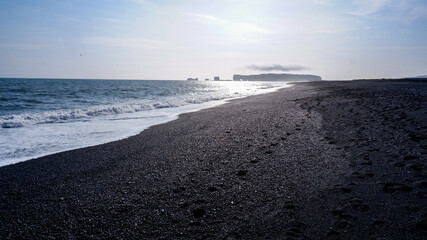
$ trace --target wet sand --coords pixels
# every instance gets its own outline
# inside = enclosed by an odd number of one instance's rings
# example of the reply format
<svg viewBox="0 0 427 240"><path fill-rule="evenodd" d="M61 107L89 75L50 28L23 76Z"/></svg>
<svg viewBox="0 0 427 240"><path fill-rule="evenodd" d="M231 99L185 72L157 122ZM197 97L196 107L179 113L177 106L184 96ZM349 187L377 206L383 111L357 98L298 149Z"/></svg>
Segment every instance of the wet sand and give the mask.
<svg viewBox="0 0 427 240"><path fill-rule="evenodd" d="M272 93L235 100L221 106L181 115L178 120L152 127L136 136L107 144L60 153L13 165L0 168L0 239L87 238L99 239L112 238L137 239L425 239L427 235L427 180L426 165L427 81L386 81L318 82L297 84L293 87Z"/></svg>

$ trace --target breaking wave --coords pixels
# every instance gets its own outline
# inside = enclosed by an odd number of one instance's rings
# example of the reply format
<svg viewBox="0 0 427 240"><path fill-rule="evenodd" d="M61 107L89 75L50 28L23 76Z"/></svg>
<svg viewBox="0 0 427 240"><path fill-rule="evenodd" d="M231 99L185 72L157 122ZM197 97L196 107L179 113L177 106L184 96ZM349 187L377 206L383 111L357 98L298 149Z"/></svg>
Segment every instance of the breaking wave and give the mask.
<svg viewBox="0 0 427 240"><path fill-rule="evenodd" d="M116 105L109 105L97 106L80 109L66 109L34 113L27 113L2 116L0 118L0 124L1 128L17 128L31 125L40 124L56 123L68 121L77 121L95 117L117 114L130 113L157 109L178 107L190 104L196 104L210 101L226 99L232 96L224 96L222 97L198 97L179 99L174 99L159 101L155 101L140 103L136 103ZM238 97L238 92L232 97Z"/></svg>

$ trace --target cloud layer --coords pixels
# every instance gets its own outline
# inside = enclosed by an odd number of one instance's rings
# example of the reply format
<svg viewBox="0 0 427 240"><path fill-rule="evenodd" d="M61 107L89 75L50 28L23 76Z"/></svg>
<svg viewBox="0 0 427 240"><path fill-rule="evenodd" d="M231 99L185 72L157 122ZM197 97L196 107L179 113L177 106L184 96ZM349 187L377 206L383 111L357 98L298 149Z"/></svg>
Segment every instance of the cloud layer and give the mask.
<svg viewBox="0 0 427 240"><path fill-rule="evenodd" d="M264 66L256 65L250 65L245 68L252 70L267 71L269 72L272 71L280 71L284 72L295 71L307 70L309 68L303 67L305 66L291 65L285 66L277 64L272 64L274 65L262 65Z"/></svg>
<svg viewBox="0 0 427 240"><path fill-rule="evenodd" d="M358 5L358 10L349 13L350 15L359 16L372 14L377 12L384 8L392 2L391 0L359 0L357 1L353 0L353 5L354 3L357 7Z"/></svg>

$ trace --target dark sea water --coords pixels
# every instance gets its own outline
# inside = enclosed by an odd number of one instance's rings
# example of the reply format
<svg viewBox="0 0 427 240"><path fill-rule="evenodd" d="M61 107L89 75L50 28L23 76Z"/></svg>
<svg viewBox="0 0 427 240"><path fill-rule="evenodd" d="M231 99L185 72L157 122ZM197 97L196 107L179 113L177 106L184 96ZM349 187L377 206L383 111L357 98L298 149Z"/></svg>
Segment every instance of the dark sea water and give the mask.
<svg viewBox="0 0 427 240"><path fill-rule="evenodd" d="M286 83L280 82L222 82L190 81L109 80L61 79L0 79L0 166L6 165L57 152L100 144L120 139L134 135L153 125L173 120L181 113L195 111L224 103L224 100L271 92L279 88L286 87Z"/></svg>

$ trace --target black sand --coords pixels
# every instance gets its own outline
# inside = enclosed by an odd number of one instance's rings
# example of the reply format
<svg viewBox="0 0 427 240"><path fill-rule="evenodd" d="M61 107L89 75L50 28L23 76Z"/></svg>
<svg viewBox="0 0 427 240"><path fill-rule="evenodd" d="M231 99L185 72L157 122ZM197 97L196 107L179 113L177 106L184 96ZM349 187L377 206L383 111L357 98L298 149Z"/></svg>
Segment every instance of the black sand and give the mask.
<svg viewBox="0 0 427 240"><path fill-rule="evenodd" d="M101 239L112 238L135 239L427 239L427 175L426 171L427 135L427 81L355 81L350 82L323 82L302 84L273 93L236 100L218 107L181 115L178 120L153 127L134 137L98 146L65 152L10 166L0 168L0 239L38 239L49 238L82 239L86 238Z"/></svg>

